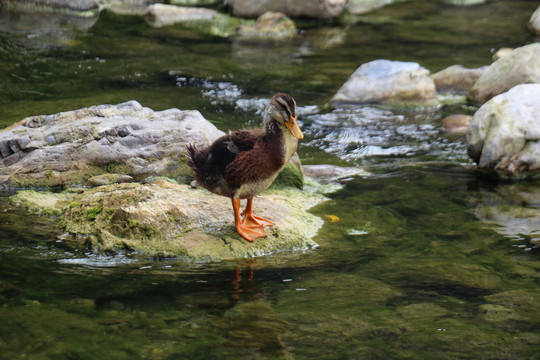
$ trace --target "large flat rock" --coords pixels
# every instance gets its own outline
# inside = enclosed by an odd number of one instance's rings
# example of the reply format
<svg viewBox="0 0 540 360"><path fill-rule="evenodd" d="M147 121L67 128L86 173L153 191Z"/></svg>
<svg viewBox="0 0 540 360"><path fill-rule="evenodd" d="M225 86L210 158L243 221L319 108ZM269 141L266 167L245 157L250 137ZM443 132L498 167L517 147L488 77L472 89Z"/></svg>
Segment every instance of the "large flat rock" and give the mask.
<svg viewBox="0 0 540 360"><path fill-rule="evenodd" d="M97 252L134 251L142 255L161 257L174 257L191 261L208 261L259 256L276 252L312 249L318 246L312 239L323 224L322 219L305 211L327 198L316 192L317 188L312 186L311 191L285 187L265 192L254 200L255 213L275 222L275 226L265 228L269 237L249 242L240 237L234 228L233 213L230 199L212 194L204 189L194 189L187 185L180 185L164 180L159 180L153 184L126 183L100 186L80 193L62 194L29 190L21 191L11 199L13 203L27 208L31 211L59 216L59 225L64 232L63 242L73 242L78 246L86 246Z"/></svg>
<svg viewBox="0 0 540 360"><path fill-rule="evenodd" d="M133 100L119 105L101 105L50 115L31 116L0 132L0 185L23 186L48 186L83 183L90 177L105 172L118 172L135 177L154 175L174 176L173 172L186 171L183 156L185 144L192 142L201 145L207 145L223 133L201 115L198 111L171 109L160 111L154 111Z"/></svg>

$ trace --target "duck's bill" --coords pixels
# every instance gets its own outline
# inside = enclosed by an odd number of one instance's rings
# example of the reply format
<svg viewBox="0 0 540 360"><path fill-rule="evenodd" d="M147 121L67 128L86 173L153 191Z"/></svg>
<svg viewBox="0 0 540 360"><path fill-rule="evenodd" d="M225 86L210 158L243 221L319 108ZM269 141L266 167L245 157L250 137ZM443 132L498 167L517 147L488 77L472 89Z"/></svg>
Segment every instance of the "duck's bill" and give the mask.
<svg viewBox="0 0 540 360"><path fill-rule="evenodd" d="M285 124L288 129L294 137L298 139L302 139L304 137L303 134L298 125L296 118L291 116L288 121L285 122Z"/></svg>

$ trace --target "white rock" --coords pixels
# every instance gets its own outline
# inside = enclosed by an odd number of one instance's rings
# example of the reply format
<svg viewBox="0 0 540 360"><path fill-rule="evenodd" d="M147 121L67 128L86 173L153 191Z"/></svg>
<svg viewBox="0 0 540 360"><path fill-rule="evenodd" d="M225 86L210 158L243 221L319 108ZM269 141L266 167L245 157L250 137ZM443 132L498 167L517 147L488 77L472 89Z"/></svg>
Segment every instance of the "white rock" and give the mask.
<svg viewBox="0 0 540 360"><path fill-rule="evenodd" d="M269 11L280 12L288 16L297 17L307 17L323 19L333 18L341 14L347 4L348 0L231 0L227 2L232 8L233 15L239 17L257 17Z"/></svg>
<svg viewBox="0 0 540 360"><path fill-rule="evenodd" d="M445 90L469 91L481 75L485 72L487 68L486 66L478 68L470 69L466 68L461 65L453 65L434 74L431 77L434 81L438 91Z"/></svg>
<svg viewBox="0 0 540 360"><path fill-rule="evenodd" d="M474 103L482 103L490 99L494 96L504 92L519 84L532 83L540 83L540 43L533 43L516 49L491 64L482 76L476 82L468 95L468 99Z"/></svg>
<svg viewBox="0 0 540 360"><path fill-rule="evenodd" d="M350 0L347 6L351 14L363 14L384 6L397 2L394 0Z"/></svg>
<svg viewBox="0 0 540 360"><path fill-rule="evenodd" d="M528 24L530 29L538 36L540 36L540 5L532 15Z"/></svg>
<svg viewBox="0 0 540 360"><path fill-rule="evenodd" d="M152 26L157 27L161 27L177 23L193 21L209 20L213 18L213 16L217 14L217 11L211 9L195 7L183 7L157 3L159 4L152 4L146 8L144 15L146 22Z"/></svg>
<svg viewBox="0 0 540 360"><path fill-rule="evenodd" d="M376 60L361 65L338 91L331 101L331 106L337 106L349 104L364 104L375 103L397 105L435 105L438 101L434 82L429 76L429 71L416 63L385 60Z"/></svg>
<svg viewBox="0 0 540 360"><path fill-rule="evenodd" d="M515 87L507 92L494 97L486 103L475 113L467 133L468 153L480 168L493 170L503 176L520 177L540 174L540 84L523 84Z"/></svg>

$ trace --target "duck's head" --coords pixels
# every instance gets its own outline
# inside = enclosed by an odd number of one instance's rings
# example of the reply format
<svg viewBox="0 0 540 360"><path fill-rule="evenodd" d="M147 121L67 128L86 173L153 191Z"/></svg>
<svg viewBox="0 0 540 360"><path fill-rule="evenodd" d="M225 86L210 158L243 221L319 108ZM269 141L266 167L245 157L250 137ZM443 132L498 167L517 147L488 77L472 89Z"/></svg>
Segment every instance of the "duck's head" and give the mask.
<svg viewBox="0 0 540 360"><path fill-rule="evenodd" d="M276 125L283 131L289 131L291 135L297 139L302 139L303 135L297 123L296 104L292 97L284 93L280 93L273 96L266 108L264 122L267 129L275 126Z"/></svg>

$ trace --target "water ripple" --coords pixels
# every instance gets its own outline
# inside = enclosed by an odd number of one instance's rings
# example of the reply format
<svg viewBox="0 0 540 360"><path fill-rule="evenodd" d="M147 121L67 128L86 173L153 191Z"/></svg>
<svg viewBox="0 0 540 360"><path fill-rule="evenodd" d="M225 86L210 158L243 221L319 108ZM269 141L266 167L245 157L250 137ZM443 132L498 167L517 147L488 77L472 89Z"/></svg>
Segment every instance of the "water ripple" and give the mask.
<svg viewBox="0 0 540 360"><path fill-rule="evenodd" d="M437 113L433 110L411 111L400 113L394 110L368 106L362 107L337 109L327 113L310 115L305 118L309 124L304 131L313 138L307 144L337 155L342 159L357 162L367 158L402 157L406 158L419 157L427 157L433 160L469 162L463 138L452 138L441 134L438 125Z"/></svg>

